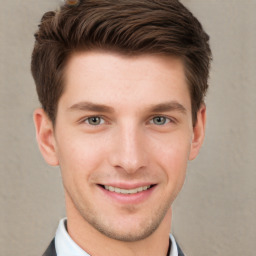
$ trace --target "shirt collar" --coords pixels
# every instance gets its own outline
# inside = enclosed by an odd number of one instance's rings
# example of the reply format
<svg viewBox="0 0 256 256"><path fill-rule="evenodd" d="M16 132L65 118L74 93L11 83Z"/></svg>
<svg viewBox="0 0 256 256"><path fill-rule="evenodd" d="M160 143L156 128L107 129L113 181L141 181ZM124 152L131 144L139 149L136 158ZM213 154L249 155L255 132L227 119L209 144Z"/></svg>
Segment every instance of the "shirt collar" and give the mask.
<svg viewBox="0 0 256 256"><path fill-rule="evenodd" d="M57 256L90 256L90 255L80 248L72 239L69 235L66 228L66 224L65 223L67 219L65 218L64 218L60 220L58 228L56 232L55 241L55 246L57 254ZM176 242L173 236L170 233L171 246L172 244L169 256L178 256L178 251Z"/></svg>
<svg viewBox="0 0 256 256"><path fill-rule="evenodd" d="M77 245L72 239L69 235L66 228L66 224L65 223L67 219L65 218L64 218L60 220L58 228L56 232L55 241L55 245L57 256L91 256L88 254Z"/></svg>

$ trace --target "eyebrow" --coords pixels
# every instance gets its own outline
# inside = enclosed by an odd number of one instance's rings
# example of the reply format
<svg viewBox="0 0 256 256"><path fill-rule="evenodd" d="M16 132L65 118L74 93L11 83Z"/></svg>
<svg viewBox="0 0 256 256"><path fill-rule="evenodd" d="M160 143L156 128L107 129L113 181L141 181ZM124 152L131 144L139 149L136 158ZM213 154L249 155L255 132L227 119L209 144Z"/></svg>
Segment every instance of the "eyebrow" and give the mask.
<svg viewBox="0 0 256 256"><path fill-rule="evenodd" d="M171 102L162 103L155 105L151 106L149 109L150 112L161 112L176 111L180 112L184 114L188 113L187 112L186 108L181 104L175 101L169 101Z"/></svg>
<svg viewBox="0 0 256 256"><path fill-rule="evenodd" d="M91 102L80 102L78 103L76 103L67 109L72 111L72 110L89 111L96 112L109 113L113 113L114 111L115 110L111 107L105 105L93 103Z"/></svg>
<svg viewBox="0 0 256 256"><path fill-rule="evenodd" d="M74 104L67 109L73 111L79 110L77 111L90 111L94 112L111 113L115 113L114 108L101 104L94 103L90 102L81 102ZM175 101L169 101L171 102L167 102L154 105L148 107L147 111L150 112L161 112L176 111L186 114L187 112L186 108L181 104Z"/></svg>

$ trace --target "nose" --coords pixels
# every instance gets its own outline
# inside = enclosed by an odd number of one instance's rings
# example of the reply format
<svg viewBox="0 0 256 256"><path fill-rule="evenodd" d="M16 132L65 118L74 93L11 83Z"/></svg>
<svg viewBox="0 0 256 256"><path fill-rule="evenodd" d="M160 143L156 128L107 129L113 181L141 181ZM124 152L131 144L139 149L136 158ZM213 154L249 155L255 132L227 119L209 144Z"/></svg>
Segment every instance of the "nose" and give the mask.
<svg viewBox="0 0 256 256"><path fill-rule="evenodd" d="M119 128L116 132L114 138L112 142L112 148L109 157L110 163L113 167L118 168L125 171L128 175L136 172L141 169L147 166L148 163L147 158L147 152L146 141L145 136L142 130L131 124Z"/></svg>

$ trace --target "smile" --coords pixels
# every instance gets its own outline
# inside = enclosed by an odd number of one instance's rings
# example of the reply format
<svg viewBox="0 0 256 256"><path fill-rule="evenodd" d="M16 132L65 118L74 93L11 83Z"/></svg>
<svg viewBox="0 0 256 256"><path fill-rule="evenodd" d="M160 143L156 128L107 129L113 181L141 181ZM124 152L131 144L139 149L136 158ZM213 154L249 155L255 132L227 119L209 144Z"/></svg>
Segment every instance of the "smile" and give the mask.
<svg viewBox="0 0 256 256"><path fill-rule="evenodd" d="M113 192L121 194L135 194L140 192L145 191L151 188L151 186L144 186L132 189L123 189L111 186L106 186L105 184L104 188L109 191L112 192Z"/></svg>

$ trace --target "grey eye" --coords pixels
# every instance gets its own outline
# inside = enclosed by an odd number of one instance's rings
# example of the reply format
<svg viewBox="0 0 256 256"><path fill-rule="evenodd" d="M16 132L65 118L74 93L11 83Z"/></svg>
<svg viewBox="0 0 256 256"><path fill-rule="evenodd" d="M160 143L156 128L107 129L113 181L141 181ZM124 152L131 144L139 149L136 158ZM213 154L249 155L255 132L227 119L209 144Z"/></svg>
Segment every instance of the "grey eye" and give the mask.
<svg viewBox="0 0 256 256"><path fill-rule="evenodd" d="M98 125L102 124L103 121L101 117L93 116L95 117L90 117L86 119L86 122L91 125Z"/></svg>
<svg viewBox="0 0 256 256"><path fill-rule="evenodd" d="M165 123L169 120L165 117L159 116L155 117L152 119L152 120L155 125L162 125L167 124Z"/></svg>

